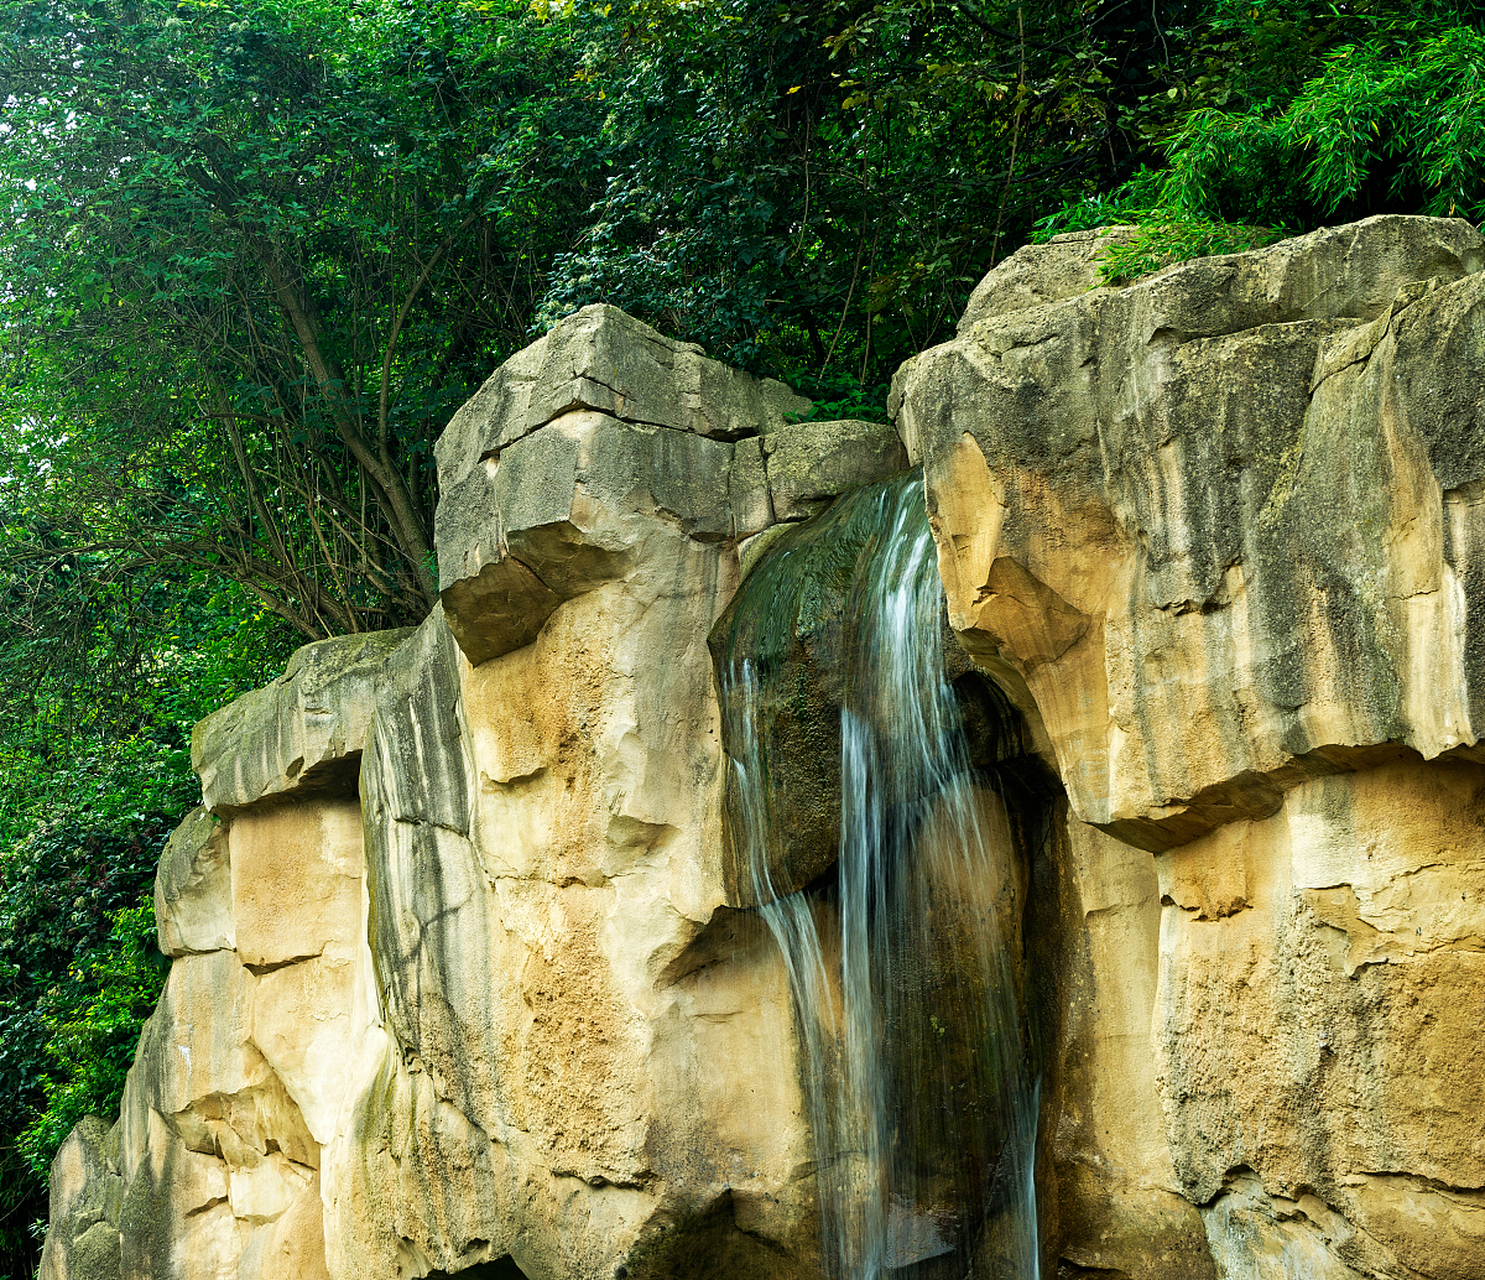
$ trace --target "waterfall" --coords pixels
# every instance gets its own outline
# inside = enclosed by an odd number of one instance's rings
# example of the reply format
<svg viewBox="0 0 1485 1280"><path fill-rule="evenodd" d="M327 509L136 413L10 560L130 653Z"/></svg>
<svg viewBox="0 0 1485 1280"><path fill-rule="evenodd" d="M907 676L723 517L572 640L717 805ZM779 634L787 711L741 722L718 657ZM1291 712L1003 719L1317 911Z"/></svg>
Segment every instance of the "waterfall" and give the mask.
<svg viewBox="0 0 1485 1280"><path fill-rule="evenodd" d="M719 629L718 674L732 775L729 801L736 872L741 894L755 902L783 953L794 1002L817 1166L824 1269L830 1280L876 1280L892 1276L1033 1280L1038 1274L1033 1172L1037 1091L1023 1032L1017 953L1025 887L1004 797L973 758L960 694L946 671L944 599L918 471L841 498L823 517L783 534L749 575ZM799 751L794 722L803 712L798 655L808 649L813 679L838 706L839 843L833 871L820 876L797 849L805 823L787 810L781 740ZM834 776L836 761L803 761Z"/></svg>

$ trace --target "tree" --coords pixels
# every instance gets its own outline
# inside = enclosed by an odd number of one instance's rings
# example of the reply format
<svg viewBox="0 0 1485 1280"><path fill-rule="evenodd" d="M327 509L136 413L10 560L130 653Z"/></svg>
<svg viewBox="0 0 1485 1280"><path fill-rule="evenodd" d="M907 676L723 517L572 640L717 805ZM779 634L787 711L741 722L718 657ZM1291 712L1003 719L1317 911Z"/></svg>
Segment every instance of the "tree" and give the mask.
<svg viewBox="0 0 1485 1280"><path fill-rule="evenodd" d="M596 191L595 104L568 90L560 30L530 19L517 2L341 5L328 0L248 0L240 5L139 0L4 0L0 93L6 100L0 191L14 228L0 242L8 291L0 301L4 340L0 417L10 477L29 477L28 518L10 520L12 541L33 561L54 562L58 548L105 550L148 564L202 566L242 584L307 638L419 620L437 597L431 549L432 442L450 414L500 358L524 342L542 261L567 241L562 209L584 209Z"/></svg>
<svg viewBox="0 0 1485 1280"><path fill-rule="evenodd" d="M1308 0L1298 4L1264 0L1217 0L1205 28L1182 37L1179 57L1166 69L1167 89L1144 102L1142 132L1157 147L1149 168L1112 191L1097 191L1044 220L1041 232L1114 221L1140 222L1141 241L1109 254L1105 270L1109 278L1129 278L1181 257L1233 249L1333 222L1390 212L1485 218L1485 41L1477 5L1449 0L1406 6L1387 0L1343 6Z"/></svg>
<svg viewBox="0 0 1485 1280"><path fill-rule="evenodd" d="M737 364L782 376L827 399L849 384L883 387L896 363L946 335L974 283L993 262L1022 243L1034 217L1086 181L1104 183L1127 149L1108 102L1117 59L1098 47L1082 7L1062 3L972 4L965 0L836 0L824 5L747 0L687 5L640 0L580 41L585 74L613 104L603 124L612 173L580 247L555 259L542 323L588 301L608 300Z"/></svg>
<svg viewBox="0 0 1485 1280"><path fill-rule="evenodd" d="M65 562L35 591L28 587L29 614L9 602L10 617L23 625L0 645L0 1276L21 1280L33 1275L38 1245L27 1228L45 1214L46 1172L60 1140L84 1112L114 1113L141 1024L164 977L165 961L154 949L150 890L163 842L185 809L200 797L188 758L191 726L198 718L274 675L293 646L294 634L267 610L254 610L241 591L179 568L163 583L154 573L123 574L102 555L78 555Z"/></svg>

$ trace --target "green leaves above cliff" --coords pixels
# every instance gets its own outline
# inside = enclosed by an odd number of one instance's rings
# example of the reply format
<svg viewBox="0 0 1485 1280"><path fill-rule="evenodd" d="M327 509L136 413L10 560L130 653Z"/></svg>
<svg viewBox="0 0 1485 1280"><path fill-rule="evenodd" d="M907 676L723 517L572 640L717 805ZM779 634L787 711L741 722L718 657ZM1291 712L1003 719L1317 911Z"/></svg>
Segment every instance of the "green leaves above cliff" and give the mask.
<svg viewBox="0 0 1485 1280"><path fill-rule="evenodd" d="M1144 77L1140 29L1066 3L722 0L539 4L518 0L184 0L0 0L0 203L0 461L13 562L65 546L141 566L188 565L238 582L308 638L417 620L436 598L429 541L435 485L430 446L450 414L497 364L565 310L601 298L735 362L814 385L881 385L901 358L945 336L977 276L1022 239L1032 216L1081 184L1106 185L1128 150L1116 107Z"/></svg>
<svg viewBox="0 0 1485 1280"><path fill-rule="evenodd" d="M1209 27L1181 41L1184 51L1165 68L1169 89L1141 103L1144 136L1157 145L1165 163L1142 171L1113 192L1095 193L1043 220L1043 232L1116 221L1139 222L1146 230L1143 244L1109 255L1109 274L1119 279L1199 251L1222 253L1262 240L1255 227L1290 233L1379 213L1407 213L1485 219L1485 36L1476 6L1458 3L1333 5L1218 0Z"/></svg>
<svg viewBox="0 0 1485 1280"><path fill-rule="evenodd" d="M1485 33L1471 27L1450 27L1432 33L1411 24L1386 30L1328 53L1319 72L1288 101L1258 101L1239 113L1208 107L1190 113L1166 144L1172 167L1166 193L1170 203L1231 218L1307 221L1312 210L1325 217L1390 209L1479 220L1485 216Z"/></svg>
<svg viewBox="0 0 1485 1280"><path fill-rule="evenodd" d="M810 5L751 0L690 4L635 0L601 23L576 8L569 20L582 30L583 73L604 96L607 185L576 248L555 258L540 323L591 300L610 301L733 362L785 376L812 391L814 379L848 371L864 384L884 382L899 361L948 334L969 290L992 262L1022 242L1034 213L1080 182L1107 182L1107 167L1124 149L1109 108L1117 55L1095 49L1088 15L1078 6L839 0Z"/></svg>
<svg viewBox="0 0 1485 1280"><path fill-rule="evenodd" d="M0 0L0 196L8 212L0 240L0 468L12 563L65 546L142 566L187 565L240 583L305 637L411 622L436 598L429 532L436 485L430 447L448 416L498 362L570 308L606 300L725 359L786 378L832 402L884 384L899 361L948 335L974 281L1060 206L1087 197L1104 213L1137 210L1159 228L1142 263L1235 243L1224 224L1292 228L1388 208L1481 214L1481 36L1466 6L1161 0L1148 8L1054 0L626 0L532 5L523 0L212 0ZM1144 162L1162 181L1154 202L1120 189Z"/></svg>
<svg viewBox="0 0 1485 1280"><path fill-rule="evenodd" d="M568 243L568 221L548 211L586 208L592 198L597 105L568 87L567 49L520 4L355 5L249 0L243 4L10 0L0 5L0 95L6 100L0 188L11 222L1 239L0 435L7 477L25 482L24 507L72 544L145 563L200 566L242 583L307 637L420 619L437 595L431 572L432 442L448 417L502 356L524 343L545 260Z"/></svg>
<svg viewBox="0 0 1485 1280"><path fill-rule="evenodd" d="M0 240L0 466L14 555L41 556L61 544L153 565L186 564L240 583L307 637L417 620L433 602L431 443L450 413L498 362L571 307L605 299L720 356L839 399L840 378L880 387L901 359L947 336L974 281L1060 206L1139 215L1161 228L1143 262L1235 243L1223 224L1291 228L1384 209L1482 214L1481 34L1471 5L1303 0L1161 0L1149 6L1045 0L584 0L532 5L523 0L186 0L0 0L0 196L8 212ZM1157 198L1122 187L1144 162L1162 177Z"/></svg>

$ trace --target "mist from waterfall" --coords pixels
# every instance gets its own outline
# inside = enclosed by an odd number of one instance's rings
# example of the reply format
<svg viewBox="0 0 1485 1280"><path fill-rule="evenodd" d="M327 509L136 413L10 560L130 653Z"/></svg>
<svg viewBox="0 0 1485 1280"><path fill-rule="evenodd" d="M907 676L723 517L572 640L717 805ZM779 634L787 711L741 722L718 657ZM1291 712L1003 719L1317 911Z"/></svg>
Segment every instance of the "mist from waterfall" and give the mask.
<svg viewBox="0 0 1485 1280"><path fill-rule="evenodd" d="M808 527L783 535L746 579L734 609L733 637L764 636L764 643L734 643L718 665L733 783L732 835L740 872L784 956L794 1002L817 1166L824 1266L829 1280L876 1280L899 1274L925 1278L1036 1280L1038 1269L1033 1171L1038 1087L1027 1057L1018 979L1019 917L1026 891L1005 804L987 771L973 766L961 700L945 672L944 599L918 471L849 494ZM800 888L780 872L781 814L777 813L769 711L796 696L780 683L779 633L792 611L838 608L834 674L840 693L840 840L835 870ZM820 585L803 570L823 557L840 598L812 604Z"/></svg>

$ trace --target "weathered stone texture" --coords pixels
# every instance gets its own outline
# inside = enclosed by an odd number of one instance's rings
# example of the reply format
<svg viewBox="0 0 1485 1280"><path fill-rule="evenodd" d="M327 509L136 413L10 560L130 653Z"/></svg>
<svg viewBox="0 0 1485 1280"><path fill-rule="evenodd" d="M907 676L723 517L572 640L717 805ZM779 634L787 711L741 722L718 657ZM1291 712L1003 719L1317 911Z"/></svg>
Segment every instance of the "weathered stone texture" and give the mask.
<svg viewBox="0 0 1485 1280"><path fill-rule="evenodd" d="M763 436L762 443L773 510L779 520L798 520L820 511L836 494L867 482L887 478L908 468L906 453L895 431L889 426L855 420L810 422Z"/></svg>
<svg viewBox="0 0 1485 1280"><path fill-rule="evenodd" d="M1470 484L1483 476L1481 385L1485 385L1485 241L1464 222L1388 217L1314 233L1264 250L1179 265L1138 284L985 316L899 371L893 400L910 453L924 463L953 627L975 657L1011 666L1026 682L1052 743L1076 816L1154 849L1176 846L1231 819L1264 817L1303 778L1369 763L1351 750L1401 742L1429 757L1476 742L1484 669L1466 637L1479 533Z"/></svg>
<svg viewBox="0 0 1485 1280"><path fill-rule="evenodd" d="M1097 229L1059 234L1043 245L1025 245L993 271L986 275L972 292L958 326L961 335L985 317L1004 315L1013 311L1077 297L1103 285L1100 269L1106 249L1130 243L1139 233L1134 226L1108 226Z"/></svg>
<svg viewBox="0 0 1485 1280"><path fill-rule="evenodd" d="M281 679L202 722L192 743L206 803L181 825L162 860L155 894L162 947L179 958L140 1045L117 1127L80 1129L60 1157L48 1280L88 1275L257 1279L426 1275L499 1264L538 1280L608 1279L671 1222L694 1222L695 1247L740 1275L809 1276L816 1250L809 1146L792 1059L792 1023L783 966L758 920L722 909L719 723L706 636L739 582L739 542L904 462L891 427L862 423L788 424L809 405L782 387L725 368L604 306L580 312L499 370L444 434L438 547L446 600L418 630L326 641L300 650Z"/></svg>
<svg viewBox="0 0 1485 1280"><path fill-rule="evenodd" d="M178 959L141 1041L116 1126L85 1121L58 1154L42 1280L355 1280L459 1273L578 1280L652 1274L688 1251L699 1275L817 1277L815 1174L783 962L723 863L723 756L708 637L760 549L835 493L920 460L952 625L966 652L1025 714L1027 737L1065 787L1031 876L1021 933L1045 1051L1039 1172L1045 1276L1148 1280L1473 1280L1485 1272L1485 750L1485 273L1485 240L1462 222L1380 217L1245 254L1187 263L1120 290L1097 284L1097 252L1125 232L1089 233L1015 255L978 288L956 339L909 362L893 390L900 446L880 424L788 422L807 406L601 306L578 313L496 371L439 443L441 607L416 631L329 641L300 650L282 679L202 722L192 744L205 796L163 855L155 893L161 947ZM801 821L815 870L828 870L830 839ZM829 673L815 671L801 694L831 712Z"/></svg>
<svg viewBox="0 0 1485 1280"><path fill-rule="evenodd" d="M353 789L371 712L370 682L389 653L407 636L406 630L341 637L307 645L293 655L283 675L271 684L245 695L197 724L192 735L192 764L202 783L204 808L221 815L272 796Z"/></svg>
<svg viewBox="0 0 1485 1280"><path fill-rule="evenodd" d="M124 1181L108 1157L109 1131L104 1121L89 1115L78 1124L60 1148L51 1168L49 1221L52 1225L45 1244L40 1271L42 1277L66 1277L72 1280L119 1280L121 1241L118 1226L124 1191Z"/></svg>
<svg viewBox="0 0 1485 1280"><path fill-rule="evenodd" d="M810 407L780 383L757 380L704 357L697 346L671 341L613 308L599 304L578 311L503 366L453 418L437 445L442 497L436 528L442 598L454 636L475 665L529 644L559 604L629 572L644 534L668 523L701 541L720 541L757 532L772 521L756 438Z"/></svg>
<svg viewBox="0 0 1485 1280"><path fill-rule="evenodd" d="M202 807L190 812L169 839L158 868L154 898L159 950L170 957L231 948L235 946L229 859L225 827Z"/></svg>
<svg viewBox="0 0 1485 1280"><path fill-rule="evenodd" d="M1348 1225L1327 1247L1361 1274L1468 1275L1485 1259L1485 1048L1477 1033L1485 984L1485 766L1413 759L1365 772L1312 780L1288 793L1281 811L1268 819L1231 824L1159 860L1164 906L1154 1041L1175 1169L1185 1195L1199 1205L1226 1194L1251 1195L1254 1173L1269 1196L1316 1199Z"/></svg>
<svg viewBox="0 0 1485 1280"><path fill-rule="evenodd" d="M953 626L968 651L1000 679L1046 736L1074 817L1058 864L1057 1047L1049 1066L1046 1124L1053 1125L1048 1261L1070 1276L1461 1277L1485 1273L1485 1135L1477 1013L1485 996L1479 895L1485 880L1485 771L1481 767L1480 490L1485 483L1485 241L1463 222L1380 217L1245 254L1180 265L1124 289L1086 288L1087 266L1068 267L1069 287L1023 285L1034 258L992 272L956 340L912 360L897 376L893 407L912 456L922 462Z"/></svg>

